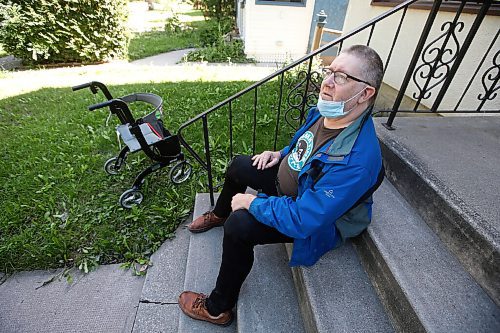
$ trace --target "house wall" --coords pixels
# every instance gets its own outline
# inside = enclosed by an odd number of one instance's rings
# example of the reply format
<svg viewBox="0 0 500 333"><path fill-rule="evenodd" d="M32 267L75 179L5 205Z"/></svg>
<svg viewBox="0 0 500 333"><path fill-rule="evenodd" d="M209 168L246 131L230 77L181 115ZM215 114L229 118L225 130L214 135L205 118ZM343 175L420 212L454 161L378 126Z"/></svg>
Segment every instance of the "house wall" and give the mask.
<svg viewBox="0 0 500 333"><path fill-rule="evenodd" d="M440 110L453 110L463 93L500 26L500 17L487 15L474 39L441 104ZM397 89L400 87L428 15L428 10L409 9L403 24L384 78L385 83ZM345 34L373 18L392 8L371 5L369 0L350 0L347 11L343 30ZM379 53L385 64L402 14L398 14L376 25L370 45ZM480 103L477 98L478 94L484 93L481 79L486 70L493 65L493 57L500 48L500 39L497 39L467 94L457 110L475 110ZM442 34L441 27L444 22L453 20L455 13L440 11L437 16L425 46ZM461 46L476 16L472 14L462 13L459 21L463 21L465 25L464 29L456 35ZM369 29L345 42L344 46L356 44L366 44L369 36ZM483 106L483 110L500 110L500 96L493 100L488 102ZM431 107L442 83L432 90L431 98L422 101L425 106ZM412 96L414 92L418 92L415 82L411 80L405 95ZM441 48L442 38L437 46ZM420 58L417 66L423 62ZM492 73L497 75L498 70Z"/></svg>
<svg viewBox="0 0 500 333"><path fill-rule="evenodd" d="M241 36L245 43L245 53L250 57L262 62L282 62L286 60L299 58L307 53L307 49L309 33L314 5L315 0L306 0L305 5L265 4L259 4L259 1L253 0L246 0L243 9L240 2L238 8L238 16L237 21Z"/></svg>
<svg viewBox="0 0 500 333"><path fill-rule="evenodd" d="M322 9L327 16L325 27L326 28L337 30L342 30L344 23L345 16L349 0L316 0L313 12L313 16L310 28L308 48L310 52L314 37L315 30L318 20L318 15ZM325 39L323 40L330 41L335 38Z"/></svg>

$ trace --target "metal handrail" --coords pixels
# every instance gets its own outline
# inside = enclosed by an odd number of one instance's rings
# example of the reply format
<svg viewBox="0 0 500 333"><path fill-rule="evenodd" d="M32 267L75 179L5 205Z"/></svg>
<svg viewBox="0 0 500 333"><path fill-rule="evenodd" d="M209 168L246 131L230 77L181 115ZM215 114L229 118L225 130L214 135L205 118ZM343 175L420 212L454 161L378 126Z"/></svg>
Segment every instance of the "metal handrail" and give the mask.
<svg viewBox="0 0 500 333"><path fill-rule="evenodd" d="M366 46L370 44L376 24L385 19L401 11L402 13L391 47L384 65L384 75L391 58L408 8L419 0L407 0L388 11L370 20L357 28L317 49L255 83L220 102L203 112L183 123L178 130L178 137L181 143L208 173L208 183L210 194L211 204L214 204L213 191L214 193L211 159L211 151L209 143L208 117L211 113L229 105L229 125L230 155L233 156L232 102L249 92L254 91L253 126L253 153L255 153L256 120L257 100L257 88L280 76L280 86L276 125L274 136L274 149L276 149L276 144L283 93L283 82L284 74L302 64L308 62L308 67L305 78L299 83L300 87L305 83L304 92L293 96L302 98L300 104L293 105L293 109L300 111L299 124L304 120L305 109L309 97L308 92L309 87L318 88L313 81L312 62L315 56L338 45L338 51L341 51L344 41L370 28L368 40ZM388 122L383 125L392 130L392 123L400 107L408 85L413 76L417 63L425 62L419 66L427 65L431 67L431 71L417 100L417 105L431 89L438 85L441 81L431 84L429 80L439 78L439 76L434 77L434 72L438 67L443 65L442 54L431 64L426 64L424 58L420 59L431 44L425 46L427 39L443 0L435 0L431 9L407 71L392 110L388 110L389 114ZM445 77L447 84L451 82L474 36L493 0L485 0L474 23L465 40L463 47L458 50L454 58L452 69ZM205 161L194 150L184 139L183 129L202 119L205 150ZM451 28L443 34L445 41L439 51L444 54L448 51L446 43L455 33L458 18L461 14L467 0L462 0L453 22L448 22ZM491 85L483 97L478 96L483 102L478 109L479 110L486 100L491 100L492 96L496 96L498 78ZM437 108L443 97L446 87L442 86L431 112L436 112ZM498 51L493 60L494 65L488 70L493 70L499 66L496 62ZM498 32L488 51L489 52L498 35ZM474 78L479 70L479 66L474 76ZM469 89L470 83L465 90ZM484 58L480 65L484 62Z"/></svg>
<svg viewBox="0 0 500 333"><path fill-rule="evenodd" d="M392 9L371 20L357 28L347 34L336 39L295 61L281 69L269 75L263 79L253 84L210 108L187 121L182 124L179 129L179 136L182 129L195 121L200 119L204 116L226 105L231 101L240 97L246 93L282 74L297 66L306 60L310 59L328 49L359 33L365 29L387 17L392 15L400 10L420 0L408 0L396 6Z"/></svg>

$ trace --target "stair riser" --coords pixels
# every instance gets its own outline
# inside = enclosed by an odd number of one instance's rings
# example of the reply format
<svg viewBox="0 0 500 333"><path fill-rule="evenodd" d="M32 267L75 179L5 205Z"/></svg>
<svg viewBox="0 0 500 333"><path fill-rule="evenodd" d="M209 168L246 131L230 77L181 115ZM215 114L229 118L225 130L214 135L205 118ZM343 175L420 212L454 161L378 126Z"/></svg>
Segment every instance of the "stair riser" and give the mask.
<svg viewBox="0 0 500 333"><path fill-rule="evenodd" d="M364 232L362 235L353 239L353 245L382 303L394 327L397 332L409 332L413 333L420 332L426 332L423 326L400 286L396 280L376 246L370 237L368 232Z"/></svg>
<svg viewBox="0 0 500 333"><path fill-rule="evenodd" d="M301 314L306 332L311 333L319 333L318 326L315 319L314 311L312 307L304 279L303 272L300 267L292 267L291 269L292 275L294 282L295 289L298 299ZM285 246L289 260L291 258L293 247L292 243L285 244Z"/></svg>
<svg viewBox="0 0 500 333"><path fill-rule="evenodd" d="M319 333L316 322L315 322L313 310L311 306L305 285L303 276L299 268L294 267L292 270L292 274L294 281L295 287L297 294L299 305L306 332L311 333Z"/></svg>
<svg viewBox="0 0 500 333"><path fill-rule="evenodd" d="M482 218L476 215L472 217L473 213L466 213L459 204L454 204L444 199L432 185L421 177L416 170L426 170L416 162L402 156L393 149L385 142L381 141L382 154L386 171L386 176L407 201L415 208L423 219L438 236L448 248L460 261L464 267L485 290L498 306L500 303L500 253L486 237L470 226ZM446 193L447 197L453 198L454 202L461 202L453 193ZM433 184L438 184L440 180L432 179Z"/></svg>

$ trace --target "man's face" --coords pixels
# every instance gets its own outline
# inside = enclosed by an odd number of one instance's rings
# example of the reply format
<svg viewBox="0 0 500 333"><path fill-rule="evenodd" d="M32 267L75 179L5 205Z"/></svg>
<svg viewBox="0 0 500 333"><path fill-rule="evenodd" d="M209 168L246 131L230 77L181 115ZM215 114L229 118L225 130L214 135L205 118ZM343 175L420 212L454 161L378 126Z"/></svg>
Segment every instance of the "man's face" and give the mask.
<svg viewBox="0 0 500 333"><path fill-rule="evenodd" d="M323 100L328 101L345 101L361 91L364 87L368 86L364 83L356 81L348 78L346 83L342 85L336 84L334 81L334 76L332 75L324 79L321 85L320 93ZM347 53L342 53L336 57L329 67L330 70L336 72L341 72L361 79L365 79L361 70L363 65L361 60L355 56Z"/></svg>

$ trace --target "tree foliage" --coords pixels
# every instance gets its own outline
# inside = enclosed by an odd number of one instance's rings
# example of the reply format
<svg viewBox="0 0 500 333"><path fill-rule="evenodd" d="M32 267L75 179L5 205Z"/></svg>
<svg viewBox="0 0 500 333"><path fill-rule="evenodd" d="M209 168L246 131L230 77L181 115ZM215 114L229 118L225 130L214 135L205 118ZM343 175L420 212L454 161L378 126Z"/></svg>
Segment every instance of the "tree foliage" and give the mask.
<svg viewBox="0 0 500 333"><path fill-rule="evenodd" d="M0 42L7 52L30 63L93 62L123 57L127 53L128 35L126 27L127 11L127 0L0 0Z"/></svg>
<svg viewBox="0 0 500 333"><path fill-rule="evenodd" d="M198 0L197 2L204 11L204 15L208 17L215 18L219 20L230 17L235 17L236 14L235 9L235 0Z"/></svg>

